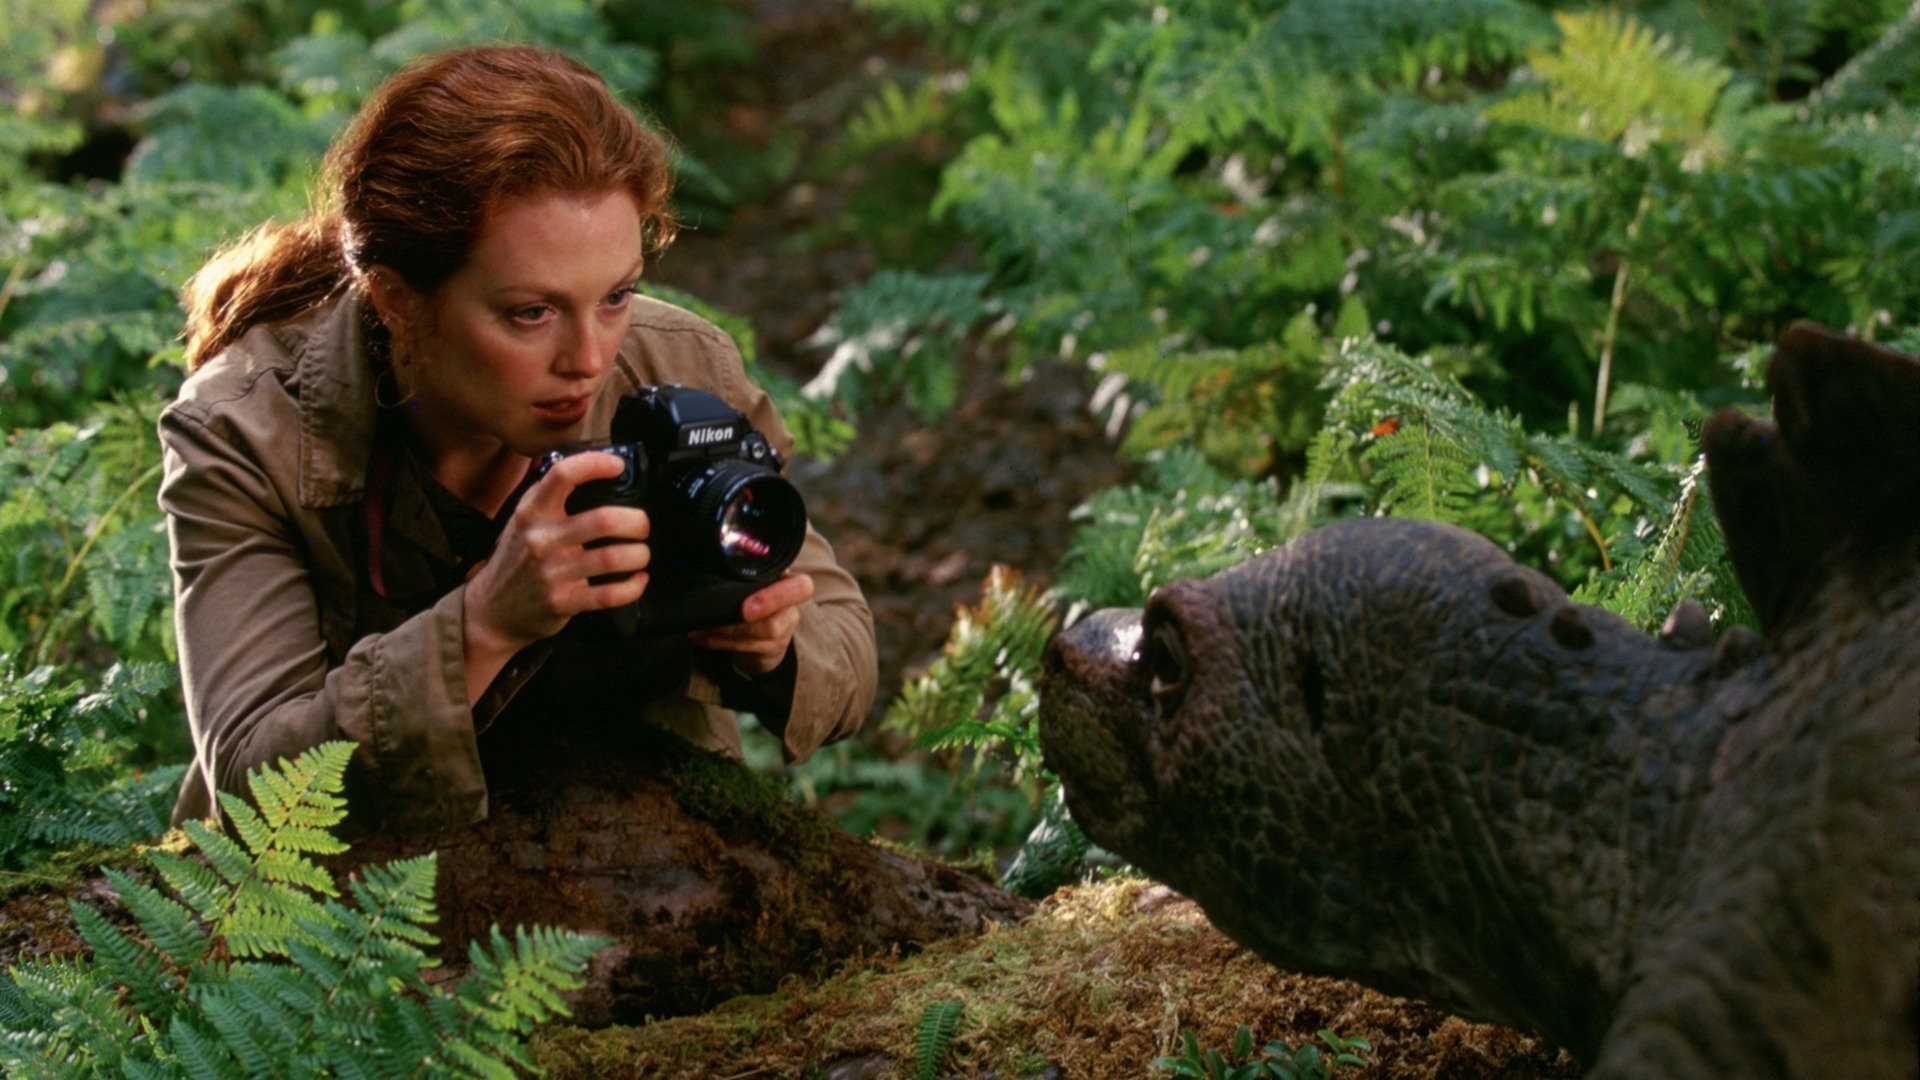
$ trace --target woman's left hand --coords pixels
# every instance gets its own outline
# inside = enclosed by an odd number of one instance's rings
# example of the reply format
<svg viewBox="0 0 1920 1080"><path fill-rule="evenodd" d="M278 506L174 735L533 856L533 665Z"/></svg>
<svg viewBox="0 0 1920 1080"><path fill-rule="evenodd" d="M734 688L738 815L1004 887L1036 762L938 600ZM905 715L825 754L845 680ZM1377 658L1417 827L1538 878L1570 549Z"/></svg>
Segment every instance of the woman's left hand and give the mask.
<svg viewBox="0 0 1920 1080"><path fill-rule="evenodd" d="M780 580L750 595L742 603L743 622L735 625L691 632L688 637L695 645L729 654L736 669L744 674L761 675L774 671L785 658L800 620L799 606L811 599L814 593L813 579L807 574L788 571Z"/></svg>

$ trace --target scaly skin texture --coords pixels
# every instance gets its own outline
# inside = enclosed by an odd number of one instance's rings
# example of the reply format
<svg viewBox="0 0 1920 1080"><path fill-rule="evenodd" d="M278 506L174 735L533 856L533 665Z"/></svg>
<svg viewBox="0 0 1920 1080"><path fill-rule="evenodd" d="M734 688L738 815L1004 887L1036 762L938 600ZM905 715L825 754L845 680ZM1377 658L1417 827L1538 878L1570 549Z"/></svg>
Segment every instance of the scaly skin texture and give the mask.
<svg viewBox="0 0 1920 1080"><path fill-rule="evenodd" d="M1139 611L1099 612L1055 639L1043 678L1041 738L1088 836L1195 898L1220 928L1281 967L1344 977L1549 1036L1605 1077L1916 1076L1916 982L1920 953L1920 363L1806 326L1784 336L1771 373L1779 426L1730 413L1714 418L1706 436L1715 499L1741 579L1762 618L1764 639L1739 629L1714 642L1698 609L1681 609L1658 639L1601 610L1572 604L1556 585L1469 531L1391 518L1342 522L1206 580L1170 584Z"/></svg>

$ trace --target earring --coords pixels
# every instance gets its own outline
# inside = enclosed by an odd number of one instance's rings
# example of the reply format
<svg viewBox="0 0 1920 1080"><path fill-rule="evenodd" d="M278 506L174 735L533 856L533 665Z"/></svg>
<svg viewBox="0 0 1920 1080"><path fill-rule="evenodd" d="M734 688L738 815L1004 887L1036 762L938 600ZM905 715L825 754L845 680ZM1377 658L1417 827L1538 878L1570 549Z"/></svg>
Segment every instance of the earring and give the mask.
<svg viewBox="0 0 1920 1080"><path fill-rule="evenodd" d="M412 388L403 388L392 367L383 367L376 376L373 395L377 407L384 410L392 410L407 406L418 406ZM392 400L383 400L383 391L391 383L392 391L384 395Z"/></svg>

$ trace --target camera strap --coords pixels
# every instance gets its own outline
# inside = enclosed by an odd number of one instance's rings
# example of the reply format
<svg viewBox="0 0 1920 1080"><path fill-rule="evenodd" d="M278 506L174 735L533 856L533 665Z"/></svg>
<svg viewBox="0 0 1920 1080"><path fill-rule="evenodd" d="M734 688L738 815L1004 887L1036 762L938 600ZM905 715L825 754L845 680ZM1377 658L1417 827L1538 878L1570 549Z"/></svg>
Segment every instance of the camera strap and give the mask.
<svg viewBox="0 0 1920 1080"><path fill-rule="evenodd" d="M376 431L370 459L365 506L368 543L369 579L374 592L383 599L393 599L387 591L384 579L384 538L387 500L390 489L392 470L392 451L389 439L381 437L384 433Z"/></svg>

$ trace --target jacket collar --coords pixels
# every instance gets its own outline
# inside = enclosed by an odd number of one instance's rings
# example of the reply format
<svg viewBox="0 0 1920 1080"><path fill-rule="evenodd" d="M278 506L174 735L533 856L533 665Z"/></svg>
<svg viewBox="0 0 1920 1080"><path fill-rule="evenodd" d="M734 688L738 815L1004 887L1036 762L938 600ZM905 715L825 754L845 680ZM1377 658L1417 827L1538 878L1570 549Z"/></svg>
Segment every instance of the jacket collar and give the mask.
<svg viewBox="0 0 1920 1080"><path fill-rule="evenodd" d="M304 320L306 333L294 350L300 421L298 456L297 495L302 506L317 509L347 505L364 499L377 413L374 391L375 376L365 346L362 297L351 289Z"/></svg>

